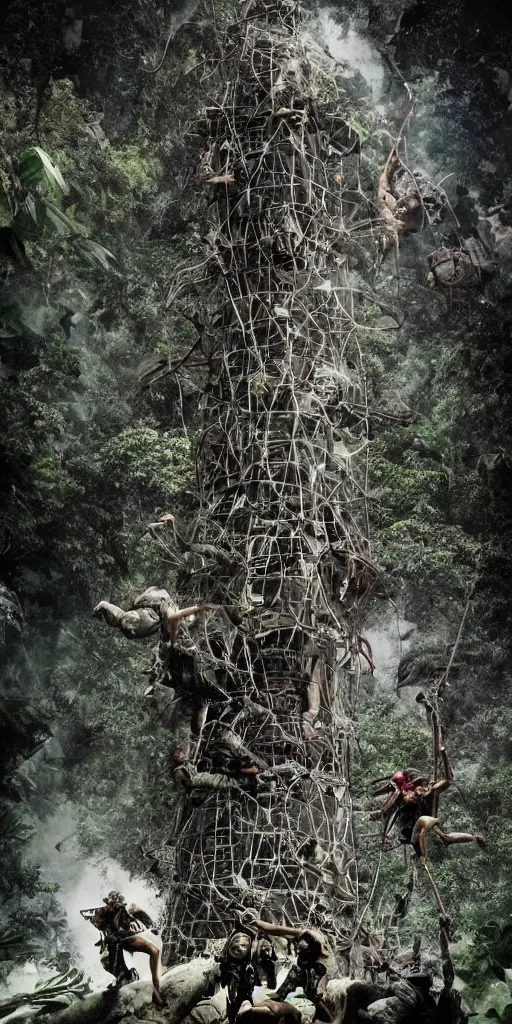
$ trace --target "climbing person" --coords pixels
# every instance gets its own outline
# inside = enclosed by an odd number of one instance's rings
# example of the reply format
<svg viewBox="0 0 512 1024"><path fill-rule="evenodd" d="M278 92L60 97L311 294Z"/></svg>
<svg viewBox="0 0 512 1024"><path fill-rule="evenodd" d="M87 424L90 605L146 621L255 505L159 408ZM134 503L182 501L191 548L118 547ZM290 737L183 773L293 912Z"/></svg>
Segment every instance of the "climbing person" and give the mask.
<svg viewBox="0 0 512 1024"><path fill-rule="evenodd" d="M160 981L162 969L160 949L154 940L158 934L149 915L135 904L126 905L126 900L118 891L112 890L104 900L105 907L98 908L91 922L100 930L106 947L109 951L109 960L114 968L124 962L123 951L146 953L149 957L153 988L153 1001L158 1007L163 1005L160 990ZM119 972L111 971L117 977Z"/></svg>
<svg viewBox="0 0 512 1024"><path fill-rule="evenodd" d="M181 610L165 589L151 586L134 600L131 608L127 611L105 600L100 601L95 607L92 613L94 617L101 618L111 627L120 629L124 636L130 639L146 638L160 631L163 639L169 641L172 647L176 642L182 620L214 609L209 605L194 605Z"/></svg>
<svg viewBox="0 0 512 1024"><path fill-rule="evenodd" d="M374 784L386 782L373 792L373 798L384 795L386 799L380 808L370 814L370 821L382 820L383 824L382 837L384 849L388 844L388 833L403 803L403 794L412 789L419 780L418 774L414 769L406 768L398 771L390 778L386 777L375 780Z"/></svg>
<svg viewBox="0 0 512 1024"><path fill-rule="evenodd" d="M171 776L173 785L178 793L188 793L195 790L212 791L218 790L241 789L239 782L234 778L220 772L200 771L194 764L189 761L185 751L182 747L178 747L171 753Z"/></svg>
<svg viewBox="0 0 512 1024"><path fill-rule="evenodd" d="M391 805L388 799L381 808L370 816L371 820L382 818L384 825L384 841L392 827L398 828L398 842L411 845L418 856L425 862L426 858L426 835L432 828L445 845L474 842L481 847L485 846L484 837L478 834L453 832L448 834L438 826L437 807L439 795L451 786L453 779L453 771L444 744L439 750L443 766L444 777L433 783L427 784L422 777L410 777L411 769L394 774L392 781L395 788L393 794L396 798Z"/></svg>
<svg viewBox="0 0 512 1024"><path fill-rule="evenodd" d="M197 765L189 761L186 753L182 747L176 747L171 755L171 777L173 785L177 792L184 793L196 790L200 791L217 790L243 790L256 796L258 791L258 781L262 773L261 768L252 762L250 758L242 754L238 757L224 757L220 763L215 765L213 770L203 770L201 764Z"/></svg>

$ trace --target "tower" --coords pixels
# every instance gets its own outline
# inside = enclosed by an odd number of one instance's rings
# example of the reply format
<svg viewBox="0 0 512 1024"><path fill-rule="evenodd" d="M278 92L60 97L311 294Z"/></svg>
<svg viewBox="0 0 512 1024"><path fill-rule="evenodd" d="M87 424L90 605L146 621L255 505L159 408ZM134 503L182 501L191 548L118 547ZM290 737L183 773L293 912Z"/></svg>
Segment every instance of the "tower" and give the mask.
<svg viewBox="0 0 512 1024"><path fill-rule="evenodd" d="M182 798L174 830L175 859L165 932L170 956L186 955L229 932L235 907L255 906L271 920L317 925L348 949L357 911L358 889L349 783L352 722L362 663L372 659L358 627L358 605L375 576L365 534L363 479L355 467L363 463L368 421L364 379L354 327L347 267L349 236L344 220L350 196L344 189L344 165L356 160L357 137L336 110L336 87L327 55L302 34L295 0L249 0L224 38L224 59L215 78L215 90L195 131L204 137L203 173L210 200L206 251L172 291L173 302L187 288L207 328L198 344L209 367L202 404L203 428L196 455L200 505L191 535L200 556L180 586L186 601L224 606L181 634L178 646L161 645L155 679L182 692L195 693L209 708L194 754L195 763L216 769L220 757L249 751L261 773L238 788L193 792Z"/></svg>

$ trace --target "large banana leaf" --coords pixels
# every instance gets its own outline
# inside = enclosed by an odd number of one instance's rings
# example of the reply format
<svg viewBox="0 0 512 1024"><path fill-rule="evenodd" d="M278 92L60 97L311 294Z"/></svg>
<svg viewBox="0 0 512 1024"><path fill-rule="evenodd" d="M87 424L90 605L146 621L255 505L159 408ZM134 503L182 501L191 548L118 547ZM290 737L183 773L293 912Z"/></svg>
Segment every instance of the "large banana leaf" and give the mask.
<svg viewBox="0 0 512 1024"><path fill-rule="evenodd" d="M41 1006L41 1010L59 1009L69 1005L74 999L83 997L90 989L88 979L82 972L73 968L64 974L57 975L38 985L34 991L29 993L20 993L13 996L7 1001L0 1003L0 1018L6 1016L24 1004Z"/></svg>
<svg viewBox="0 0 512 1024"><path fill-rule="evenodd" d="M30 190L45 182L58 187L65 195L69 191L58 167L51 159L47 153L36 145L24 151L19 158L19 180L27 191L22 207L39 229L46 220L61 237L70 237L89 262L98 263L106 269L111 269L111 261L115 261L114 255L102 245L87 237L87 231L44 194L32 193ZM11 224L12 213L8 197L0 182L0 229L4 220L4 228ZM10 247L9 256L18 262L22 261L23 252L18 250L23 243L16 237ZM1 328L4 332L10 330L8 325Z"/></svg>
<svg viewBox="0 0 512 1024"><path fill-rule="evenodd" d="M77 246L88 260L93 263L98 262L106 269L111 269L110 260L115 261L115 256L107 249L99 243L87 237L85 230L45 197L41 201L47 216L60 235L72 235Z"/></svg>
<svg viewBox="0 0 512 1024"><path fill-rule="evenodd" d="M21 154L19 162L19 177L22 184L28 188L38 185L46 180L51 184L56 184L63 193L67 194L68 190L59 168L53 162L46 152L39 147L35 146L26 150Z"/></svg>
<svg viewBox="0 0 512 1024"><path fill-rule="evenodd" d="M58 974L49 979L45 982L38 984L33 994L33 999L39 1001L44 999L51 995L52 997L59 993L70 992L81 996L89 987L88 981L83 972L71 967L65 974Z"/></svg>
<svg viewBox="0 0 512 1024"><path fill-rule="evenodd" d="M45 953L45 949L44 942L39 938L31 938L18 931L8 923L4 928L2 936L0 940L0 962L4 963L8 961L13 961L24 962L29 959L36 958L42 958Z"/></svg>

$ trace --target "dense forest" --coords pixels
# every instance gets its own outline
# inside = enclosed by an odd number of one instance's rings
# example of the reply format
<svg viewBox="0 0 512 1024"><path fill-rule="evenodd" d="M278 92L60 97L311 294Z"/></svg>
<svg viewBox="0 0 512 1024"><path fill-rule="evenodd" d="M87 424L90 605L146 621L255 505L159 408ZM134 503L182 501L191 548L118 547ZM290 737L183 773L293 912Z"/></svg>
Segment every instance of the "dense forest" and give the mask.
<svg viewBox="0 0 512 1024"><path fill-rule="evenodd" d="M102 992L112 979L100 966L95 933L78 911L99 905L109 889L120 889L160 920L171 964L177 893L186 882L162 870L163 851L171 848L182 799L172 781L171 751L188 740L183 718L168 719L149 682L155 638L133 642L91 614L103 599L125 610L150 586L166 589L180 605L228 604L205 575L205 551L183 551L175 537L201 522L203 494L217 448L203 442L208 408L226 401L219 366L191 358L233 331L226 318L217 324L198 284L211 238L215 189L230 190L197 127L213 96L227 96L240 9L228 0L115 0L110 4L7 0L1 41L0 176L0 386L3 405L0 603L2 630L0 845L2 849L0 969L2 1017L74 1007L69 990ZM378 967L345 950L344 972L374 982L390 948L393 971L411 962L441 985L443 950L439 951L439 898L449 924L450 955L464 1018L512 1020L512 895L510 641L512 610L511 418L512 238L512 44L509 14L498 1L483 8L473 1L339 0L330 6L304 2L300 30L315 73L313 103L343 124L344 162L337 183L346 207L346 246L338 263L350 304L347 352L352 400L325 486L315 477L310 488L351 506L350 520L363 537L372 582L360 584L352 664L342 763L349 787L351 840L357 867L357 923L351 937L373 936ZM432 753L432 721L435 742L446 742L455 780L438 808L442 830L485 836L485 842L449 847L428 836L428 872L409 849L384 837L372 790L407 765L427 779L438 768L439 748ZM404 172L416 183L424 216L419 231L397 229L386 236L386 196L394 191L390 160L396 146ZM24 994L58 976L62 1001L36 1003ZM264 405L272 379L252 378L251 402ZM142 1004L116 1014L160 1021L163 1017ZM281 917L270 900L268 914L288 926L319 923ZM218 636L204 627L204 647L218 652ZM169 1010L166 1020L182 1020L191 1003ZM428 717L422 695L435 693L435 715ZM175 528L147 528L171 512ZM234 907L225 906L226 935L234 923ZM345 327L332 320L332 346ZM187 291L175 298L188 266ZM305 433L314 416L300 412ZM102 1003L94 1019L111 1019ZM276 323L290 317L276 305ZM136 969L150 977L141 955ZM333 923L331 938L346 934Z"/></svg>

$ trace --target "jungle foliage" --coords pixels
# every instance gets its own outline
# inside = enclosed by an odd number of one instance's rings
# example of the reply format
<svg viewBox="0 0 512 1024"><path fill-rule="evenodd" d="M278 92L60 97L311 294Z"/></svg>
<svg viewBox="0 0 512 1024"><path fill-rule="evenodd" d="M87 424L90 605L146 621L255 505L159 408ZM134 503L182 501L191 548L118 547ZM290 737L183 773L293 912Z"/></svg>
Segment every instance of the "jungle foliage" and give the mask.
<svg viewBox="0 0 512 1024"><path fill-rule="evenodd" d="M165 755L155 778L155 747L165 752L165 742L141 701L141 680L148 649L131 650L133 673L126 669L127 642L120 639L117 653L88 620L94 603L104 596L129 603L148 580L172 587L173 570L164 551L145 535L147 523L170 507L180 516L189 502L191 441L184 439L177 393L157 385L142 393L137 369L145 357L186 349L196 334L188 322L166 310L163 300L170 270L190 245L196 229L189 212L198 202L181 194L190 160L177 125L194 109L195 97L178 86L184 73L180 47L171 46L165 66L156 77L140 70L137 83L119 74L131 45L155 64L163 23L144 10L145 32L114 5L100 19L103 31L88 42L85 63L62 53L57 5L11 5L6 15L11 43L3 65L1 128L1 276L0 399L3 407L1 500L2 580L23 603L23 635L4 634L0 728L4 741L0 758L5 785L1 795L5 885L0 896L4 935L17 935L21 924L25 942L8 940L2 954L6 970L43 943L46 957L62 947L64 923L53 880L43 875L28 853L35 828L39 831L58 803L69 799L79 810L82 847L96 857L106 850L130 867L144 870L140 845L166 817ZM122 20L125 30L125 57L109 54L110 94L106 100L101 92L105 55ZM109 813L101 779L126 778ZM175 103L176 128L168 131L167 96L174 82L181 99ZM78 82L81 74L98 75L86 99ZM41 66L42 53L53 65Z"/></svg>
<svg viewBox="0 0 512 1024"><path fill-rule="evenodd" d="M481 855L468 848L448 851L432 842L431 864L454 926L456 966L467 987L464 998L480 1017L492 1012L503 1021L510 1012L509 974L512 952L510 937L510 878L512 870L510 820L510 683L509 643L512 602L510 566L511 523L509 501L511 478L508 453L512 450L510 384L511 289L508 267L504 264L487 291L485 301L458 310L458 317L445 315L441 330L432 315L410 325L414 338L408 370L416 383L408 401L417 412L413 424L379 430L369 451L370 509L376 554L384 568L387 591L405 610L406 617L420 623L413 644L430 637L442 652L455 640L463 609L469 601L469 612L444 705L444 723L456 770L456 785L441 802L441 821L447 828L483 832L489 845ZM399 764L412 763L430 771L429 734L402 690L397 698L375 703L371 689L360 721L359 768L364 778L377 777ZM404 936L420 933L434 941L432 896L421 877L420 886L401 928ZM383 353L381 341L365 332L365 343L379 352L381 371L378 384L384 395L396 386L400 355ZM403 879L403 852L392 853L378 888L381 897Z"/></svg>

